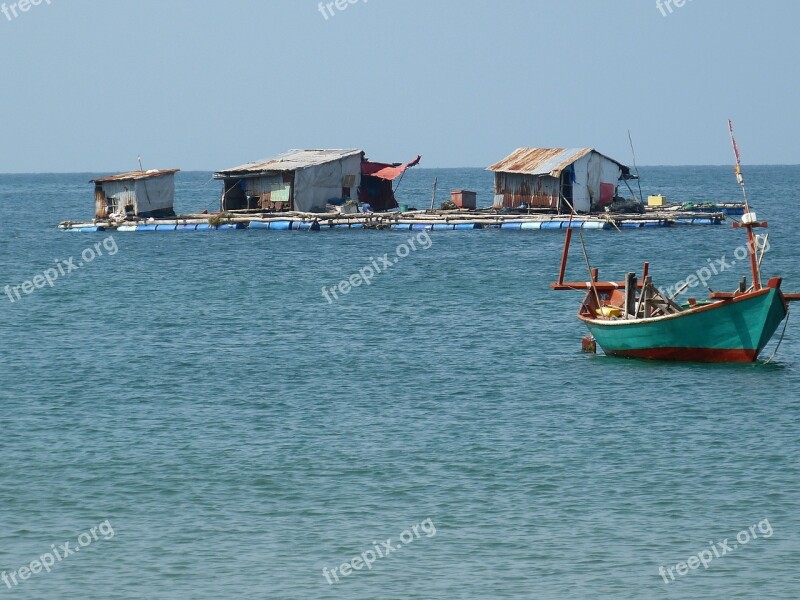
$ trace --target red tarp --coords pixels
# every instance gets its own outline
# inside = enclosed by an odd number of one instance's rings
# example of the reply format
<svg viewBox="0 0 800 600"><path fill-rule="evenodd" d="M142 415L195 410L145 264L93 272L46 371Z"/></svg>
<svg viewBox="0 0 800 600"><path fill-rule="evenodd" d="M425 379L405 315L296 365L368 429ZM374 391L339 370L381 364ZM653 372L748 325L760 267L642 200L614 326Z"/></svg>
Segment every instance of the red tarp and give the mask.
<svg viewBox="0 0 800 600"><path fill-rule="evenodd" d="M605 183L600 183L600 200L599 205L602 207L612 204L615 196L616 188L615 184Z"/></svg>
<svg viewBox="0 0 800 600"><path fill-rule="evenodd" d="M415 166L419 164L421 160L421 156L417 156L416 159L406 164L401 165L372 162L366 161L362 162L362 175L371 176L390 181L394 180L404 173L407 169Z"/></svg>

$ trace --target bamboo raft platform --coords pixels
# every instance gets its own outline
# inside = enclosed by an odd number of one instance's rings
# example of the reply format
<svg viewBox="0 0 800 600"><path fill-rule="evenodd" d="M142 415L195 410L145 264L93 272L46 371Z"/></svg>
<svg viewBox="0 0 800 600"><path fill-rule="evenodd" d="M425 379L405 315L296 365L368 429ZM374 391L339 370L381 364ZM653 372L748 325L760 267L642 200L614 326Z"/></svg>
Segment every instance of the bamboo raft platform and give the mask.
<svg viewBox="0 0 800 600"><path fill-rule="evenodd" d="M504 214L490 209L476 210L444 210L353 214L284 212L276 213L233 211L220 214L188 214L170 218L128 219L121 221L98 219L84 222L66 221L59 224L60 230L81 232L196 231L254 229L263 230L294 230L317 231L331 229L426 230L473 230L477 229L532 230L588 229L607 230L650 227L667 227L683 225L720 225L728 218L724 213L660 211L638 214L607 213L575 216L551 214Z"/></svg>

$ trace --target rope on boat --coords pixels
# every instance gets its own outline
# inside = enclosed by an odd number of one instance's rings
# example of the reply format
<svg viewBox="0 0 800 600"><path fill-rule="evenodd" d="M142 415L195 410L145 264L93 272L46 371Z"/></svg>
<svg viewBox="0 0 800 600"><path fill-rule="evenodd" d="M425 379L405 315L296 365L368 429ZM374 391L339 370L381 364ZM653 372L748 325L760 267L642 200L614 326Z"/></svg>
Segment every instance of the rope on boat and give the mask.
<svg viewBox="0 0 800 600"><path fill-rule="evenodd" d="M770 364L777 354L785 335L787 329L790 313L790 311L787 307L787 315L784 324L784 328L780 337L777 345L775 350L768 360L763 364Z"/></svg>

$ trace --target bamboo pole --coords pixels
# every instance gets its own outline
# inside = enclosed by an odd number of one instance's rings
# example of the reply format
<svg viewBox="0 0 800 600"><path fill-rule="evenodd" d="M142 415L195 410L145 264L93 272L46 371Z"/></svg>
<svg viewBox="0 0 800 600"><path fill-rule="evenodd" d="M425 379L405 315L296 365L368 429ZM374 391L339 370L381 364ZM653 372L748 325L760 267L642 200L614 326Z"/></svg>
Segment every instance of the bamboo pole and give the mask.
<svg viewBox="0 0 800 600"><path fill-rule="evenodd" d="M430 211L432 212L434 209L438 185L438 176L435 177L433 193L431 203Z"/></svg>

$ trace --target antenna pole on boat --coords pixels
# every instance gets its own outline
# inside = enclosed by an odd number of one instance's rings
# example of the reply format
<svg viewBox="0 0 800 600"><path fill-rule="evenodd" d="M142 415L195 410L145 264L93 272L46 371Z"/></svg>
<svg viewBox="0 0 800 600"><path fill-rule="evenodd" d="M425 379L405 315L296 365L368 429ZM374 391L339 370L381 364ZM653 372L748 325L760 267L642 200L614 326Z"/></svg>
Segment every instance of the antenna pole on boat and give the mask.
<svg viewBox="0 0 800 600"><path fill-rule="evenodd" d="M142 160L140 155L138 155L138 162L140 167L140 171L143 172L144 172L144 170L142 164Z"/></svg>
<svg viewBox="0 0 800 600"><path fill-rule="evenodd" d="M761 278L760 265L758 257L758 237L753 233L753 228L758 227L765 227L767 223L760 223L756 221L756 215L752 213L741 167L741 159L738 145L735 139L732 120L728 120L731 140L734 152L736 162L735 171L738 182L742 189L746 211L741 224L734 223L735 227L743 227L747 229L748 235L748 251L750 259L753 282L753 286L756 291L762 289Z"/></svg>

